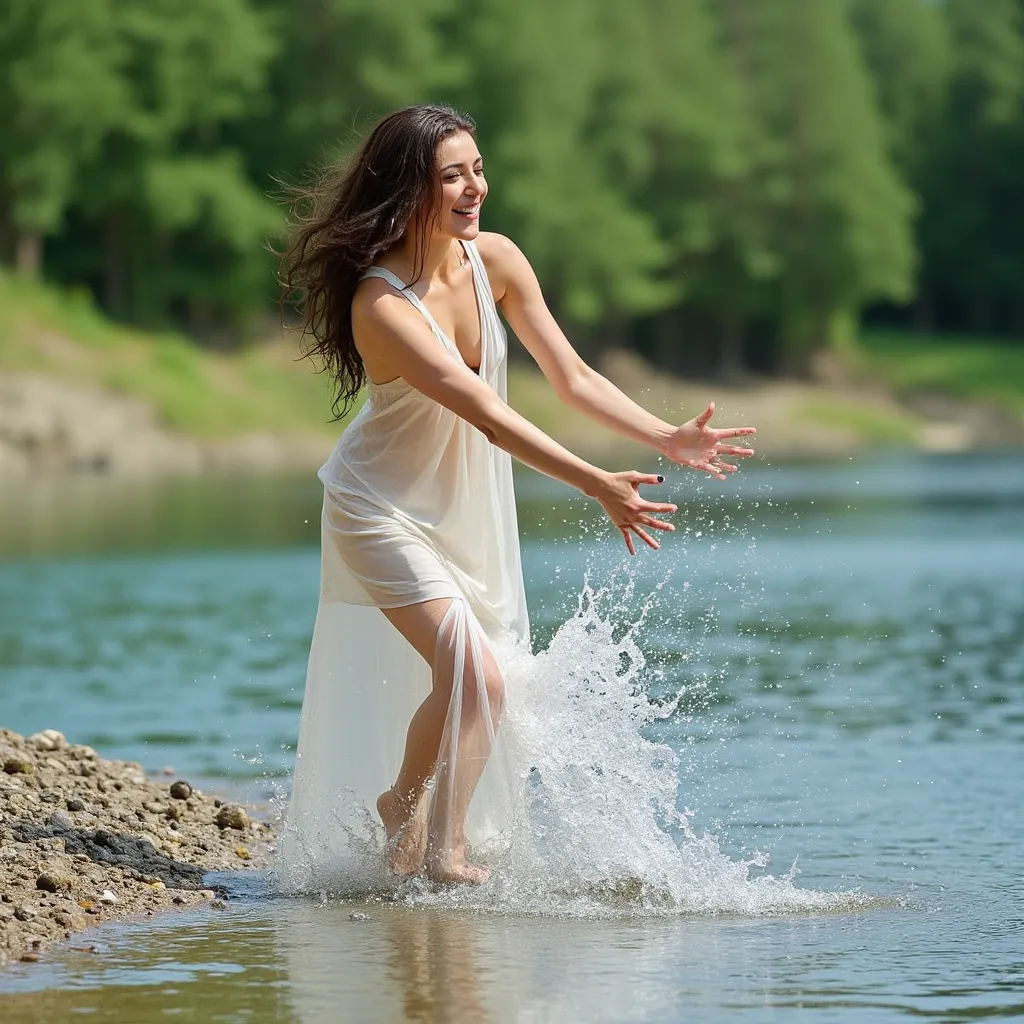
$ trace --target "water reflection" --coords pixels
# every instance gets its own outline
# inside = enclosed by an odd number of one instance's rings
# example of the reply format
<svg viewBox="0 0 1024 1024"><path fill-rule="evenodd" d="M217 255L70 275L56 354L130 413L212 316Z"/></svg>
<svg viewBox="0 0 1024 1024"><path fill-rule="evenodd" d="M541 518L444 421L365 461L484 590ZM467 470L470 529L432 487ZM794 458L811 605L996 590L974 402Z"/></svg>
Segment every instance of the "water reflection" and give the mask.
<svg viewBox="0 0 1024 1024"><path fill-rule="evenodd" d="M0 983L0 1006L5 1024L42 1024L80 1014L101 1022L148 1022L168 1016L213 1022L251 1021L255 1024L546 1024L701 1021L733 1019L776 1021L800 1011L851 1022L928 1017L950 1021L1012 1018L1024 1009L1024 962L1012 951L1022 922L1018 913L1004 918L986 909L976 894L959 893L936 903L850 914L757 920L591 921L502 917L388 905L320 905L303 901L238 901L233 909L156 923L149 928L103 929L97 953L58 952L31 970L17 965Z"/></svg>
<svg viewBox="0 0 1024 1024"><path fill-rule="evenodd" d="M389 978L400 986L405 1020L418 1024L490 1024L493 1018L485 1008L481 991L484 969L480 961L479 922L471 917L456 913L449 915L411 911L387 914L386 927L391 950L387 959Z"/></svg>
<svg viewBox="0 0 1024 1024"><path fill-rule="evenodd" d="M113 553L250 548L318 544L321 486L312 472L296 476L257 476L148 479L108 479L101 476L59 475L16 484L0 481L0 558L51 557Z"/></svg>

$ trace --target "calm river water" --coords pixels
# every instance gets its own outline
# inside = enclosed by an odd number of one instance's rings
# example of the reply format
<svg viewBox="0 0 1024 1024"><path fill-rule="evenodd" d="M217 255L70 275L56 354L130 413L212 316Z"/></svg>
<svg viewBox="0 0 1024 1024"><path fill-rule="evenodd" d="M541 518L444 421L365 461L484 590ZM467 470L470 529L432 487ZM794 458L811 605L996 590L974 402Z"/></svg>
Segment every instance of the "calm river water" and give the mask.
<svg viewBox="0 0 1024 1024"><path fill-rule="evenodd" d="M853 1022L918 1018L959 1021L1024 1017L1024 458L971 456L752 468L723 486L676 473L663 491L681 503L677 534L630 562L587 504L531 476L520 480L525 571L537 648L544 648L579 607L581 591L599 594L589 613L631 639L646 661L637 678L658 712L643 733L678 754L678 805L692 813L685 849L706 851L687 905L651 913L626 898L588 915L498 901L425 906L415 900L351 903L275 897L264 879L221 879L234 892L227 909L101 929L91 937L99 952L55 949L38 965L16 965L0 976L0 1019L11 1024L86 1015L92 1021L417 1022L436 1024L808 1020ZM4 496L0 508L0 723L26 733L53 726L111 756L133 759L260 800L280 801L294 752L306 650L316 609L319 494L316 480L174 481L148 487L81 481Z"/></svg>

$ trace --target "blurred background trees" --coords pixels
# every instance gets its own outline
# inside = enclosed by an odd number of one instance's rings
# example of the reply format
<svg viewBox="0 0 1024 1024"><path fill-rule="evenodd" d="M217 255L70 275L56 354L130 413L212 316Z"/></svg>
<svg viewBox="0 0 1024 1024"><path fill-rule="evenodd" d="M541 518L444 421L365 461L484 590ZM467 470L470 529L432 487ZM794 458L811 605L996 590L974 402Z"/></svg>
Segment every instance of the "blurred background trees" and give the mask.
<svg viewBox="0 0 1024 1024"><path fill-rule="evenodd" d="M321 161L342 157L374 119L401 104L434 100L448 101L476 116L491 187L486 227L513 235L535 262L550 300L574 340L590 355L609 345L630 346L670 370L735 377L747 372L804 374L818 349L847 342L860 322L1001 334L1024 344L1024 0L586 0L476 0L192 0L6 0L0 20L0 261L19 273L88 288L107 312L135 324L182 327L202 344L236 345L260 332L276 299L273 260L264 248L285 222L276 182L302 179Z"/></svg>

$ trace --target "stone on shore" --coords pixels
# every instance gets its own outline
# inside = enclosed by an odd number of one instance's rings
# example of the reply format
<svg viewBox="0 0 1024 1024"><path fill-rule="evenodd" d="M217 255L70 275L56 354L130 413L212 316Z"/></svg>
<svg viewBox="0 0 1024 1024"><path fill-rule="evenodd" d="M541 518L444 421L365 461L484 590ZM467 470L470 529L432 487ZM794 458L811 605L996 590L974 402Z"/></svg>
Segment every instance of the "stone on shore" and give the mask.
<svg viewBox="0 0 1024 1024"><path fill-rule="evenodd" d="M247 811L242 806L229 804L221 807L216 818L216 824L222 829L228 829L245 830L249 827L250 821Z"/></svg>
<svg viewBox="0 0 1024 1024"><path fill-rule="evenodd" d="M150 915L166 909L215 904L215 893L203 884L206 872L261 869L269 865L275 834L272 825L252 818L245 808L201 793L182 780L170 783L148 779L139 764L105 760L88 746L69 743L57 730L45 730L27 738L0 728L0 931L0 963L38 960L47 945L106 920ZM239 847L240 832L246 832L245 847Z"/></svg>
<svg viewBox="0 0 1024 1024"><path fill-rule="evenodd" d="M179 780L171 784L170 789L170 795L173 799L180 800L187 800L192 794L193 790L189 783L183 780Z"/></svg>
<svg viewBox="0 0 1024 1024"><path fill-rule="evenodd" d="M28 738L26 742L27 745L41 751L56 751L64 749L67 745L65 736L60 732L56 730L48 729L35 734Z"/></svg>

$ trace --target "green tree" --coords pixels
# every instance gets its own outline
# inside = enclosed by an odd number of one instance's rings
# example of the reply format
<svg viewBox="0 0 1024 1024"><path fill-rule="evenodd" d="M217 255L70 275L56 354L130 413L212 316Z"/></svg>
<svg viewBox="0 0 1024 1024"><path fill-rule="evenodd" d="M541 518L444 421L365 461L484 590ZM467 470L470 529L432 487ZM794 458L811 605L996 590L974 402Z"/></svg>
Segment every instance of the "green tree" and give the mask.
<svg viewBox="0 0 1024 1024"><path fill-rule="evenodd" d="M269 262L262 253L262 242L279 227L279 212L246 174L241 152L224 142L225 125L245 117L261 94L273 48L270 27L248 0L210 0L183 6L176 0L117 0L116 28L122 55L120 69L127 97L106 129L100 149L81 177L76 207L86 235L99 235L102 245L89 251L101 279L103 300L114 313L146 321L161 321L173 307L194 327L207 327L222 313L260 306L269 298Z"/></svg>
<svg viewBox="0 0 1024 1024"><path fill-rule="evenodd" d="M630 191L649 170L648 146L639 127L626 123L613 78L632 55L626 49L609 62L610 39L601 35L611 4L577 0L551 5L538 0L482 0L474 9L477 16L457 25L455 50L473 55L473 74L466 89L452 98L473 111L480 125L480 142L492 191L488 224L511 235L528 253L555 305L569 322L616 333L624 313L665 303L666 294L657 277L668 256L650 215L630 199ZM627 134L619 148L629 150L627 161L615 163L608 146L608 123L623 126Z"/></svg>
<svg viewBox="0 0 1024 1024"><path fill-rule="evenodd" d="M1020 201L1024 146L1024 16L1016 0L987 0L983 5L967 0L947 0L944 8L954 45L954 64L944 117L922 176L924 210L919 231L924 261L922 289L948 322L983 332L1012 326L1024 334L1024 298L1020 284L1024 277L1024 210Z"/></svg>
<svg viewBox="0 0 1024 1024"><path fill-rule="evenodd" d="M379 117L402 105L438 99L469 80L469 60L452 49L445 30L456 14L455 0L394 0L386 5L372 0L264 0L260 8L273 26L280 47L268 75L268 100L231 133L245 151L251 175L259 182L302 179L325 160L341 158L353 148L363 131Z"/></svg>
<svg viewBox="0 0 1024 1024"><path fill-rule="evenodd" d="M702 331L690 330L682 311L702 304L722 308L714 282L715 254L728 247L736 235L735 199L748 168L743 146L741 94L732 77L713 19L704 0L642 0L629 9L618 3L603 4L601 76L595 102L589 146L608 171L609 178L635 208L648 216L666 256L650 300L627 307L632 314L654 311L656 315L643 321L640 342L661 364L680 370L698 363L736 373L741 354L737 345Z"/></svg>
<svg viewBox="0 0 1024 1024"><path fill-rule="evenodd" d="M851 21L857 33L866 62L872 74L880 109L885 119L887 140L894 159L908 180L915 183L923 161L930 149L937 121L943 109L952 57L947 20L941 5L927 0L850 0Z"/></svg>
<svg viewBox="0 0 1024 1024"><path fill-rule="evenodd" d="M96 0L83 4L76 0L8 0L0 9L0 120L4 127L0 135L0 233L10 237L16 266L29 276L39 273L44 237L59 230L74 192L75 179L83 163L95 154L112 122L125 107L125 83L119 72L122 49L116 30L114 0Z"/></svg>
<svg viewBox="0 0 1024 1024"><path fill-rule="evenodd" d="M905 299L909 293L913 264L911 221L914 199L900 180L889 158L871 84L843 5L809 0L775 0L770 5L751 0L717 0L716 5L747 104L751 177L748 203L754 222L763 225L762 261L773 270L772 285L765 290L765 314L775 324L781 346L779 365L789 372L805 372L815 349L846 335L863 304L881 298Z"/></svg>

